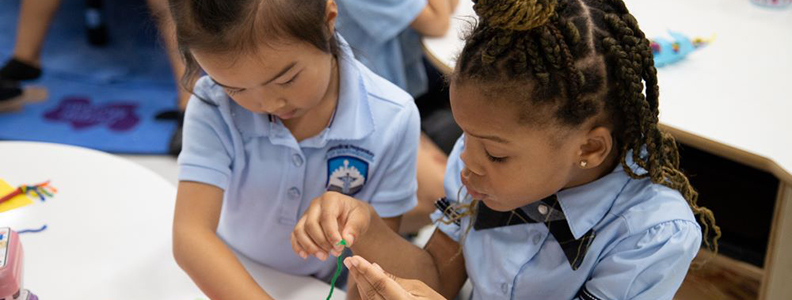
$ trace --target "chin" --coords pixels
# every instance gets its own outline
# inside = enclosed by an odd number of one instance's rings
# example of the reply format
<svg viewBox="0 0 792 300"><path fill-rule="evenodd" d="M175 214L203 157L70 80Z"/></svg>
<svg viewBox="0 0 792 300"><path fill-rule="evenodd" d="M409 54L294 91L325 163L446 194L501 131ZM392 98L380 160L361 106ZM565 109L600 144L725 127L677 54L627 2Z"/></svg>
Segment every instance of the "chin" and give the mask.
<svg viewBox="0 0 792 300"><path fill-rule="evenodd" d="M495 211L503 212L507 212L515 209L517 207L512 207L511 205L507 205L501 204L502 203L495 201L491 200L487 199L481 200L487 207Z"/></svg>

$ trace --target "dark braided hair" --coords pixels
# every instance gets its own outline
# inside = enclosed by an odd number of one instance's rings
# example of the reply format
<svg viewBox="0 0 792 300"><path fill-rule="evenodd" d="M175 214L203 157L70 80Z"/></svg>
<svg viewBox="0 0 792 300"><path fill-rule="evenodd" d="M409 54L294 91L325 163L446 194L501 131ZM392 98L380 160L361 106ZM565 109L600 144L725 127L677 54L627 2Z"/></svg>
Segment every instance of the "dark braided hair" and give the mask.
<svg viewBox="0 0 792 300"><path fill-rule="evenodd" d="M704 243L717 253L717 242L721 233L710 210L697 205L697 193L679 168L679 155L676 142L672 136L658 128L659 87L650 44L622 0L474 0L474 8L479 17L479 22L468 36L451 80L457 84L474 83L486 90L491 89L497 92L510 91L526 97L504 97L528 109L520 109L519 122L532 122L537 125L550 123L541 118L546 115L551 116L551 121L566 127L575 128L592 119L599 125L611 127L622 167L629 176L636 179L648 178L655 183L680 191L704 227ZM634 162L647 172L637 174L625 162L630 151Z"/></svg>

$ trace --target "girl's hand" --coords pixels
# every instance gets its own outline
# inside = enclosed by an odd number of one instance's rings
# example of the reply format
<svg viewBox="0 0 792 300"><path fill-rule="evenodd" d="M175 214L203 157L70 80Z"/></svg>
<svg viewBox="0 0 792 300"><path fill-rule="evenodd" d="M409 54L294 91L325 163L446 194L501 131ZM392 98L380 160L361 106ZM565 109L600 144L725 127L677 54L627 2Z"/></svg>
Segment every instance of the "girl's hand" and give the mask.
<svg viewBox="0 0 792 300"><path fill-rule="evenodd" d="M343 238L349 248L353 245L356 237L363 235L368 229L373 212L371 207L366 203L345 195L335 192L327 192L313 200L306 212L297 224L291 235L291 244L294 251L304 259L309 255L313 255L323 261L327 259L329 254L339 256L343 250L343 246L339 244Z"/></svg>
<svg viewBox="0 0 792 300"><path fill-rule="evenodd" d="M415 280L402 279L385 272L379 265L370 263L360 256L348 257L344 262L356 282L359 293L362 299L367 300L446 300L443 296L438 293L421 281Z"/></svg>

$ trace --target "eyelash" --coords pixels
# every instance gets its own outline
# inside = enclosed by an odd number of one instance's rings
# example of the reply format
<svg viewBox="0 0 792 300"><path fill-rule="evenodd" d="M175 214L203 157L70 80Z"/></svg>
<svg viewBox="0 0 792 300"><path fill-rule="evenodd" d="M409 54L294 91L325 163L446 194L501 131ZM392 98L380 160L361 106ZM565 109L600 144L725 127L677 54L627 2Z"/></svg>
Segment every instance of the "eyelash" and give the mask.
<svg viewBox="0 0 792 300"><path fill-rule="evenodd" d="M500 163L505 162L508 157L495 157L491 155L487 152L485 151L487 158L492 162L496 163Z"/></svg>
<svg viewBox="0 0 792 300"><path fill-rule="evenodd" d="M296 80L300 73L298 73L288 81L280 84L278 85L284 86L288 86L290 85ZM232 96L242 92L245 89L235 90L234 90L226 88L226 91L229 96Z"/></svg>
<svg viewBox="0 0 792 300"><path fill-rule="evenodd" d="M230 96L236 95L237 94L245 90L238 90L226 89L227 94Z"/></svg>
<svg viewBox="0 0 792 300"><path fill-rule="evenodd" d="M280 84L282 86L288 86L292 84L297 78L300 74L301 73L298 73L288 81Z"/></svg>

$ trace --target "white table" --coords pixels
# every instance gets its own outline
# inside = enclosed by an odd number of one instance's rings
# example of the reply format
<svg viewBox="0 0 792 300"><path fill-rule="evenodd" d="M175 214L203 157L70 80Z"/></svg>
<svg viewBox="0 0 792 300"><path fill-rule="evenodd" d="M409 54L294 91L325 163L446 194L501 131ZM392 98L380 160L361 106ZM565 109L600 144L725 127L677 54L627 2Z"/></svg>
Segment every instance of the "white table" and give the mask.
<svg viewBox="0 0 792 300"><path fill-rule="evenodd" d="M37 183L49 179L59 191L52 199L0 214L0 226L9 226L16 229L39 228L45 223L49 228L40 233L22 234L21 239L25 255L24 270L24 285L42 299L76 300L81 299L156 299L179 300L207 299L172 259L171 238L171 227L176 189L171 183L153 172L128 160L110 154L77 147L53 144L25 142L0 142L0 177L13 185ZM330 285L312 278L287 275L241 257L240 259L260 285L276 299L325 299ZM345 299L344 291L335 291L333 299Z"/></svg>
<svg viewBox="0 0 792 300"><path fill-rule="evenodd" d="M792 285L782 282L792 276L792 90L792 7L776 10L755 6L748 0L626 0L627 5L649 38L667 35L667 30L675 30L692 37L704 37L717 36L713 44L694 52L682 62L658 69L661 94L660 121L663 128L670 132L681 142L720 156L773 174L780 182L762 285L759 299L781 299L783 295L792 295ZM470 28L469 21L475 18L471 0L461 0L445 37L424 39L425 52L432 63L444 72L453 70L456 58L464 43L458 36Z"/></svg>

